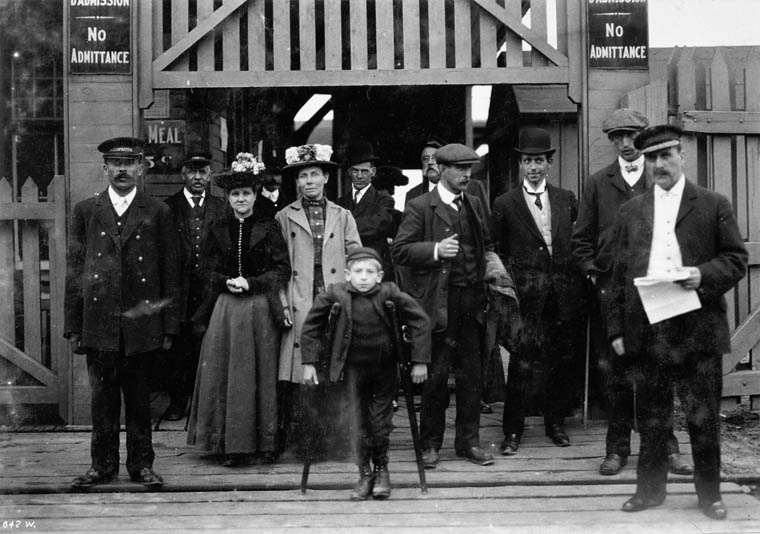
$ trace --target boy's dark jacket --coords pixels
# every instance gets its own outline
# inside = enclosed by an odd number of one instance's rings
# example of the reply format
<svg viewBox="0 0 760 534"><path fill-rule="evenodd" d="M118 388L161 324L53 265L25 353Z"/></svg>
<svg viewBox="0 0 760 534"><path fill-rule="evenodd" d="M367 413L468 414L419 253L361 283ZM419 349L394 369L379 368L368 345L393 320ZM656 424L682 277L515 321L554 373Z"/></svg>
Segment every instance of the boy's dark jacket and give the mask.
<svg viewBox="0 0 760 534"><path fill-rule="evenodd" d="M347 283L333 284L317 296L303 326L302 333L302 363L316 365L320 359L320 355L325 353L324 348L326 323L333 303L338 302L341 308L336 323L332 346L330 351L329 382L334 383L339 381L344 368L352 338L352 292L351 285ZM370 294L374 308L382 318L390 338L393 339L392 325L384 302L391 300L398 310L400 324L407 325L411 342L411 361L415 363L429 363L431 359L431 324L428 316L413 298L399 290L395 283L383 282Z"/></svg>

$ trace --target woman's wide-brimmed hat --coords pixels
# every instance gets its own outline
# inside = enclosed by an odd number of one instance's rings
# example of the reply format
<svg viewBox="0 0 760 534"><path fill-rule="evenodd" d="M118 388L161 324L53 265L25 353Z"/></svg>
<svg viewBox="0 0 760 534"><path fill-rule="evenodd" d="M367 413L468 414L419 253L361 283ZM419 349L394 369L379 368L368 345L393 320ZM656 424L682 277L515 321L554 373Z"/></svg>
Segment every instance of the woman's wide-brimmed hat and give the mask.
<svg viewBox="0 0 760 534"><path fill-rule="evenodd" d="M315 166L322 168L324 172L338 167L337 163L330 161L333 151L331 145L313 144L305 144L307 145L296 146L288 148L285 153L285 166L281 169L285 173L290 173L304 167Z"/></svg>
<svg viewBox="0 0 760 534"><path fill-rule="evenodd" d="M230 169L225 170L215 174L214 178L216 185L228 192L236 188L249 187L255 188L262 180L264 176L265 165L250 153L238 153L235 160L232 164Z"/></svg>

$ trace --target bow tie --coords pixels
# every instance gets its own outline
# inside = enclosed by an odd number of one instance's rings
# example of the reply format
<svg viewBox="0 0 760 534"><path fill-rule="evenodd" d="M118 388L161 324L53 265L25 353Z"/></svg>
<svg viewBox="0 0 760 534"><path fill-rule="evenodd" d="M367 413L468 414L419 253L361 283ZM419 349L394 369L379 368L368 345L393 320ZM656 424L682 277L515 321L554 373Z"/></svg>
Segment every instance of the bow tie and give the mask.
<svg viewBox="0 0 760 534"><path fill-rule="evenodd" d="M630 164L625 166L625 171L631 173L631 172L635 172L638 170L638 166L634 164Z"/></svg>

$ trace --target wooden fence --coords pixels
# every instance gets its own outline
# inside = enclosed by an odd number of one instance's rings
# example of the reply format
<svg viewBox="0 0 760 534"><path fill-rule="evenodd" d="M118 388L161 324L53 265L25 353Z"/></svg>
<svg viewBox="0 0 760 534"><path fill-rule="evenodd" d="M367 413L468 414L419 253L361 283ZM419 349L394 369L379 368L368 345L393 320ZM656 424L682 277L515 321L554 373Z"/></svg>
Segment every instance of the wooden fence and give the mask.
<svg viewBox="0 0 760 534"><path fill-rule="evenodd" d="M22 187L20 201L16 201L12 186L6 178L0 178L0 405L4 410L4 424L12 424L23 419L26 405L58 405L58 415L65 421L69 420L69 406L68 389L70 371L68 346L63 337L63 308L65 275L66 217L64 176L55 176L47 189L47 202L39 202L39 190L30 177Z"/></svg>
<svg viewBox="0 0 760 534"><path fill-rule="evenodd" d="M700 184L723 194L731 200L750 256L748 275L732 290L727 293L729 322L735 329L732 336L732 353L724 356L724 408L729 408L741 401L756 410L760 408L760 50L756 47L730 48L676 48L668 63L658 72L652 71L652 84L629 93L623 104L645 111L653 122L658 123L667 117L684 128L687 133L683 140L686 176Z"/></svg>

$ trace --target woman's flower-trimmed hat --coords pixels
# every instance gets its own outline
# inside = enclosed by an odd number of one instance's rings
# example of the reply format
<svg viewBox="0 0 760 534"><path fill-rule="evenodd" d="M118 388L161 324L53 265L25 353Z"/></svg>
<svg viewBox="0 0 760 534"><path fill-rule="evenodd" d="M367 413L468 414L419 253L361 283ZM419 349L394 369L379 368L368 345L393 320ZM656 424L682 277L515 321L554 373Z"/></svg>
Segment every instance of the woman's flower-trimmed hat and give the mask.
<svg viewBox="0 0 760 534"><path fill-rule="evenodd" d="M235 188L248 187L255 187L262 181L265 165L252 154L242 152L237 154L236 159L231 165L230 169L219 172L215 176L216 185L228 192Z"/></svg>
<svg viewBox="0 0 760 534"><path fill-rule="evenodd" d="M296 146L288 148L285 153L285 165L282 170L289 173L304 167L311 166L321 167L324 172L339 167L335 162L330 161L333 151L331 145L313 144L305 144L307 145Z"/></svg>

